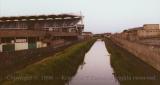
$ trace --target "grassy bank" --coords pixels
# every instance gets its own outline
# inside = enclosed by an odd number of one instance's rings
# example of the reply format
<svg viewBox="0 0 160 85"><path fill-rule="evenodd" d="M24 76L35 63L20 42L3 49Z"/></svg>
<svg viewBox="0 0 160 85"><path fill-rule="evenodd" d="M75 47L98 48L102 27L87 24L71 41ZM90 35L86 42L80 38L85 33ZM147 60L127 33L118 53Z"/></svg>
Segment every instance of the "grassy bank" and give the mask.
<svg viewBox="0 0 160 85"><path fill-rule="evenodd" d="M85 41L84 42L76 44L67 48L62 51L58 53L53 56L43 59L43 60L31 65L30 65L23 69L17 72L12 75L8 76L4 82L3 81L2 85L63 85L71 79L71 77L75 75L77 70L79 66L83 62L85 53L89 50L93 43L94 43L95 39L91 40Z"/></svg>
<svg viewBox="0 0 160 85"><path fill-rule="evenodd" d="M111 65L114 71L115 78L117 78L121 85L159 85L160 81L159 83L159 78L158 76L159 72L153 68L136 57L130 53L126 50L122 48L121 48L115 44L109 39L105 39L105 41L106 47L109 52L111 55Z"/></svg>

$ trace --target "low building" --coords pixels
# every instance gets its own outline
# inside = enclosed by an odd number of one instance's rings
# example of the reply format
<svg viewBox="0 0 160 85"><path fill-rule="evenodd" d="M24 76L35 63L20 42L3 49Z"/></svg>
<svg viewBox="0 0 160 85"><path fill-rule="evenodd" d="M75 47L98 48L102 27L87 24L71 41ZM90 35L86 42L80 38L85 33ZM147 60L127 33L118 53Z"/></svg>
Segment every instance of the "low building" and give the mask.
<svg viewBox="0 0 160 85"><path fill-rule="evenodd" d="M103 36L105 37L109 37L113 34L111 33L104 33Z"/></svg>
<svg viewBox="0 0 160 85"><path fill-rule="evenodd" d="M133 41L142 39L155 38L160 38L160 25L158 24L146 24L144 25L142 26L144 27L139 27L133 28L126 30L124 30L121 34L121 36L124 40L125 39Z"/></svg>
<svg viewBox="0 0 160 85"><path fill-rule="evenodd" d="M89 39L93 37L93 36L92 32L82 32L83 39Z"/></svg>
<svg viewBox="0 0 160 85"><path fill-rule="evenodd" d="M160 38L160 25L158 24L146 24L142 27L144 28L138 31L138 35L140 39L149 38Z"/></svg>
<svg viewBox="0 0 160 85"><path fill-rule="evenodd" d="M160 30L160 24L146 24L142 26L145 28L143 29L148 30Z"/></svg>

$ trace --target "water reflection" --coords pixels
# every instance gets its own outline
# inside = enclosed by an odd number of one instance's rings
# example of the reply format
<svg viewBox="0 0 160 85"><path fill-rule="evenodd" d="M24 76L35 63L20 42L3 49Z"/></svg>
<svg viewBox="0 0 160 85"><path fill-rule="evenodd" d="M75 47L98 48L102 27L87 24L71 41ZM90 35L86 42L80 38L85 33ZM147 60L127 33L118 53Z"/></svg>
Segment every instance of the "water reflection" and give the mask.
<svg viewBox="0 0 160 85"><path fill-rule="evenodd" d="M85 56L85 58L84 62L79 68L76 75L75 75L69 83L69 85L118 85L118 83L115 79L113 73L113 71L110 65L110 56L108 56L109 54L106 49L105 47L105 43L103 41L99 40L95 42L95 43L89 51Z"/></svg>
<svg viewBox="0 0 160 85"><path fill-rule="evenodd" d="M158 76L159 72L158 71L154 69L150 66L138 59L134 56L127 52L123 49L118 47L119 46L115 46L109 39L106 43L106 46L108 50L111 55L111 65L114 71L114 74L117 79L120 83L120 85L160 85L159 77Z"/></svg>

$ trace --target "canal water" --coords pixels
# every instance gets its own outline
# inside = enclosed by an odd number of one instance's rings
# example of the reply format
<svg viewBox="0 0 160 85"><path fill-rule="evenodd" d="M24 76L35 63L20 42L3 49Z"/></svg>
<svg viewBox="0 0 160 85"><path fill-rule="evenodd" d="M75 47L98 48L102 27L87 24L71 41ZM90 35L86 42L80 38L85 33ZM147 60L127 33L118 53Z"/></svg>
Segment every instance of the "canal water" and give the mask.
<svg viewBox="0 0 160 85"><path fill-rule="evenodd" d="M79 67L77 72L75 76L69 81L67 85L69 84L70 85L119 85L118 81L116 79L113 74L114 73L110 63L110 56L105 46L105 42L99 39L99 40L96 41L88 52L89 53L86 53L84 61L82 65L80 66Z"/></svg>

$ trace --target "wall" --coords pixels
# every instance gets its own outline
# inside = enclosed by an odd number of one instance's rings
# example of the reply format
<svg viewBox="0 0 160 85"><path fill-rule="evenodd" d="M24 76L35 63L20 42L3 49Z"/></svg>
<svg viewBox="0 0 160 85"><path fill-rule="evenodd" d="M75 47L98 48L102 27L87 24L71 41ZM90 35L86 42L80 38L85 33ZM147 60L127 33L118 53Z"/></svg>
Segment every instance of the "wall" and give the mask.
<svg viewBox="0 0 160 85"><path fill-rule="evenodd" d="M144 29L148 30L152 30L159 29L159 24L145 24L144 27Z"/></svg>
<svg viewBox="0 0 160 85"><path fill-rule="evenodd" d="M56 47L58 48L53 47L49 46L51 47L46 47L34 49L22 50L18 51L6 52L0 52L0 73L3 73L7 71L7 73L10 71L16 70L20 68L24 68L27 65L33 63L42 59L46 57L50 56L59 51L64 49L65 48L70 46L76 43L80 43L80 41L76 41L68 44L67 43L62 45L63 46ZM0 76L1 78L1 74Z"/></svg>
<svg viewBox="0 0 160 85"><path fill-rule="evenodd" d="M11 43L7 44L9 43L1 43L0 46L0 52L10 51L14 51L15 49L15 45ZM12 44L12 45L11 46L11 44Z"/></svg>
<svg viewBox="0 0 160 85"><path fill-rule="evenodd" d="M59 40L53 40L51 43L52 46L54 47L63 45L65 41L63 40L65 39L61 39Z"/></svg>
<svg viewBox="0 0 160 85"><path fill-rule="evenodd" d="M43 43L40 41L38 41L37 44L37 48L39 48L43 47Z"/></svg>
<svg viewBox="0 0 160 85"><path fill-rule="evenodd" d="M159 37L160 35L160 30L140 30L138 31L138 35L140 38L144 38L155 37Z"/></svg>
<svg viewBox="0 0 160 85"><path fill-rule="evenodd" d="M2 44L0 44L0 52L4 51L2 49Z"/></svg>
<svg viewBox="0 0 160 85"><path fill-rule="evenodd" d="M113 41L119 46L127 50L131 53L133 54L143 61L147 63L156 69L160 71L160 48L149 45L139 44L141 43L132 42L125 40L117 38L113 38L112 36L112 41Z"/></svg>
<svg viewBox="0 0 160 85"><path fill-rule="evenodd" d="M23 50L28 49L28 43L26 42L23 42L19 43L14 43L15 45L15 51ZM47 47L47 44L45 43L43 43L39 41L39 42L36 43L37 47L36 45L37 48ZM3 52L3 47L2 46L6 44L0 44L0 52Z"/></svg>
<svg viewBox="0 0 160 85"><path fill-rule="evenodd" d="M37 48L47 47L47 43L41 42L42 41L37 41L36 44L37 44Z"/></svg>
<svg viewBox="0 0 160 85"><path fill-rule="evenodd" d="M16 50L21 50L28 49L28 43L24 42L25 43L15 43L15 50L18 51Z"/></svg>
<svg viewBox="0 0 160 85"><path fill-rule="evenodd" d="M47 43L42 43L42 47L47 47Z"/></svg>

